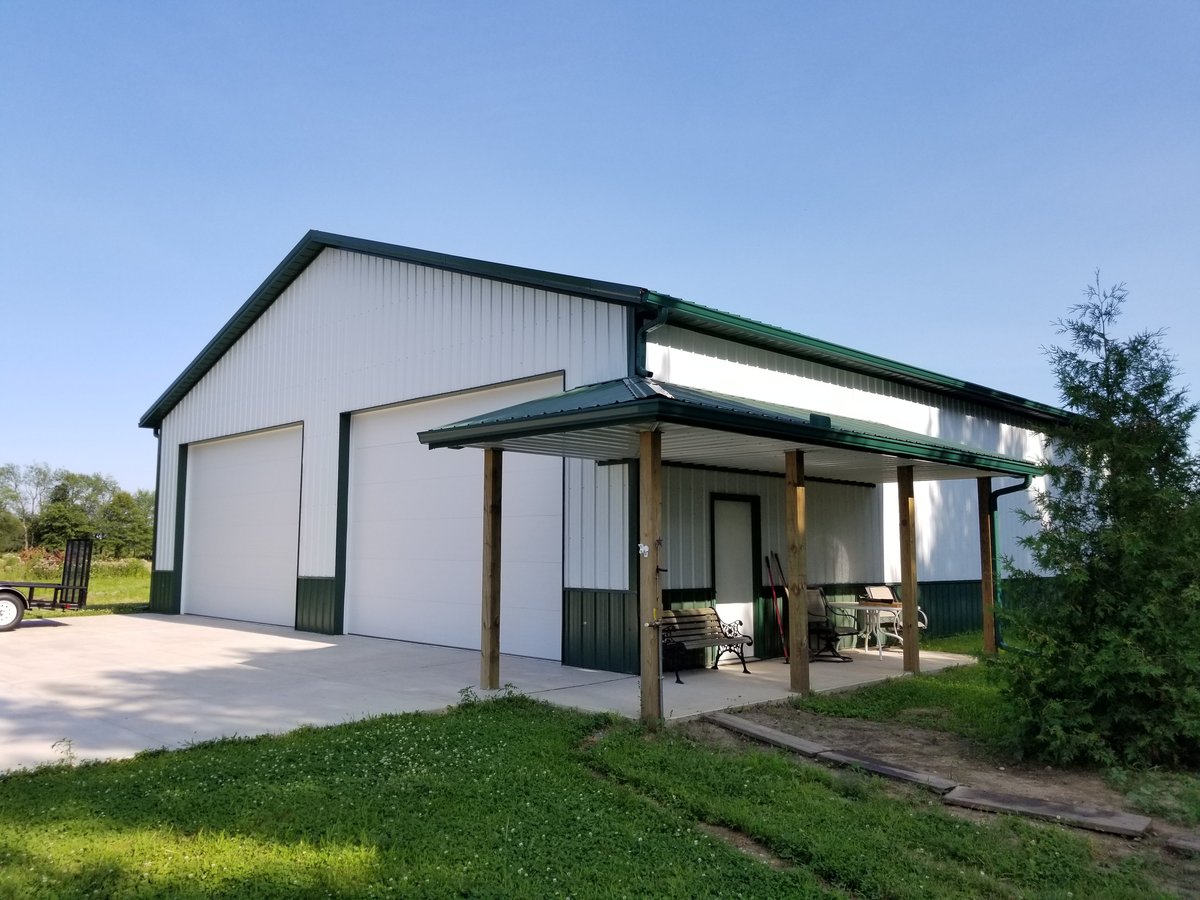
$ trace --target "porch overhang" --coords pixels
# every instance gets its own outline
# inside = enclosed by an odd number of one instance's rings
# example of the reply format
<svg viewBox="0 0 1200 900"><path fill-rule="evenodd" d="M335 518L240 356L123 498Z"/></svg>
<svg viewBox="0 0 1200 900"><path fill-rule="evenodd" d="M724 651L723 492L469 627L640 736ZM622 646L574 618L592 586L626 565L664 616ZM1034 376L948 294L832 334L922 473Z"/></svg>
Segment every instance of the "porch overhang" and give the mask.
<svg viewBox="0 0 1200 900"><path fill-rule="evenodd" d="M807 476L874 484L896 482L899 467L912 467L915 481L1041 475L1042 468L1030 461L883 425L815 411L740 398L644 378L623 378L512 406L419 433L419 440L431 448L494 448L526 453L607 461L633 460L639 454L639 434L651 428L662 433L662 459L667 462L726 467L773 473L783 473L786 451L804 451Z"/></svg>

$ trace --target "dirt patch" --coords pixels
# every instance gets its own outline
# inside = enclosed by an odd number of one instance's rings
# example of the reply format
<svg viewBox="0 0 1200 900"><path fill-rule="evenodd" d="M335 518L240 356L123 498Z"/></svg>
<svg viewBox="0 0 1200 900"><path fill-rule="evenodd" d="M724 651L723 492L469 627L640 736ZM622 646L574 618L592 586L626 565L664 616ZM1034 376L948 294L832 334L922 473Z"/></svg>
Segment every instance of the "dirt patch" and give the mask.
<svg viewBox="0 0 1200 900"><path fill-rule="evenodd" d="M733 847L748 856L774 869L780 870L790 867L787 862L773 853L767 848L743 833L723 826L698 822L696 828Z"/></svg>

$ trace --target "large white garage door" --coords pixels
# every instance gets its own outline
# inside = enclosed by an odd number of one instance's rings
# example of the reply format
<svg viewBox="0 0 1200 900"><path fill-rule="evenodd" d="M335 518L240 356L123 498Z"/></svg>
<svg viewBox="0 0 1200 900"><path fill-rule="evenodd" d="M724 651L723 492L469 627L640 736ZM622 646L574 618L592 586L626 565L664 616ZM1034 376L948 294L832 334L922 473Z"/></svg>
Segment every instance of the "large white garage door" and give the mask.
<svg viewBox="0 0 1200 900"><path fill-rule="evenodd" d="M560 376L355 415L352 423L345 621L347 632L474 649L480 647L480 606L482 559L483 452L479 450L431 450L418 443L416 432L561 391ZM561 659L562 551L562 460L507 452L503 461L501 652L553 659Z"/></svg>
<svg viewBox="0 0 1200 900"><path fill-rule="evenodd" d="M186 484L182 598L182 612L294 627L299 523L302 430L299 426L189 446Z"/></svg>

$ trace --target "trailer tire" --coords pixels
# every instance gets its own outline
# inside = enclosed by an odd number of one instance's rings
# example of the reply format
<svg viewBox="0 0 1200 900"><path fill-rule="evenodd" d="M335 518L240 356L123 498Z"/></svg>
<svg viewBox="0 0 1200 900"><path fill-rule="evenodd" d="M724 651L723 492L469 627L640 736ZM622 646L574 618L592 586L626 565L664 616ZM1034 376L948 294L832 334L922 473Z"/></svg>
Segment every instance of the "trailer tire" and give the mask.
<svg viewBox="0 0 1200 900"><path fill-rule="evenodd" d="M25 604L23 596L18 592L10 590L0 591L0 632L13 630L21 623L25 610Z"/></svg>

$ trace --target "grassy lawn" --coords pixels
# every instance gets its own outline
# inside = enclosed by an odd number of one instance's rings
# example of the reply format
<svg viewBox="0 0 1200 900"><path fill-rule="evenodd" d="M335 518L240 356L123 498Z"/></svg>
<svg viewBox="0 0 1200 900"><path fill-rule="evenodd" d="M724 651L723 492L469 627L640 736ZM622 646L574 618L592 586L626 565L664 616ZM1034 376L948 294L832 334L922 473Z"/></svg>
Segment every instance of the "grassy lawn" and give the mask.
<svg viewBox="0 0 1200 900"><path fill-rule="evenodd" d="M84 610L69 610L31 609L26 614L26 618L53 618L142 612L148 608L150 588L150 565L140 560L95 560L93 564L88 588L88 602ZM61 568L57 573L29 572L18 566L11 564L7 566L0 565L0 580L50 582L61 578ZM35 597L52 597L51 591L37 590Z"/></svg>
<svg viewBox="0 0 1200 900"><path fill-rule="evenodd" d="M795 707L818 714L878 721L889 721L953 733L971 739L984 751L1002 759L1013 759L1015 745L999 684L987 664L950 668L934 674L883 682L844 694L818 695L793 700ZM1114 770L1103 774L1110 785L1125 795L1132 807L1146 814L1189 827L1200 827L1200 773L1188 772ZM980 632L925 641L923 648L981 656L983 648Z"/></svg>
<svg viewBox="0 0 1200 900"><path fill-rule="evenodd" d="M303 729L283 737L219 742L117 762L14 773L0 780L0 897L306 897L310 896L657 897L749 896L758 897L1141 897L1153 894L1143 860L1136 854L1113 866L1096 863L1085 840L1062 830L998 818L978 824L948 815L927 796L887 797L861 776L804 766L768 750L724 751L694 743L675 731L649 735L630 723L553 708L520 697L461 706L447 713L388 716L326 729ZM770 851L774 866L750 857L698 826L703 823L735 830Z"/></svg>

